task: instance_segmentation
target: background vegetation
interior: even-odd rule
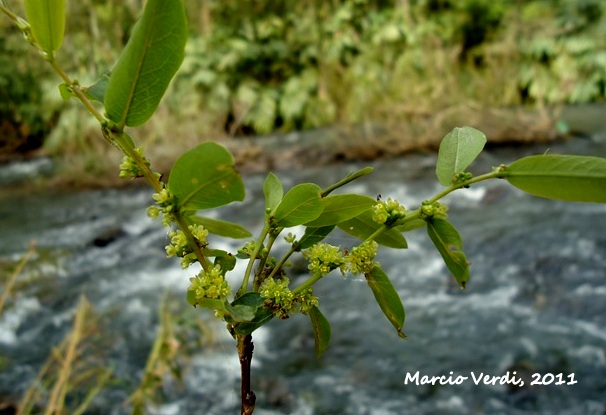
[[[161,160],[168,161],[188,147],[203,140],[309,129],[332,124],[347,125],[375,122],[394,129],[418,119],[472,113],[478,108],[499,108],[521,105],[540,107],[602,100],[606,93],[606,6],[599,0],[338,0],[309,0],[294,2],[286,0],[203,0],[187,3],[191,30],[186,59],[157,116],[143,130],[138,139],[152,144]],[[102,159],[109,158],[107,165],[116,165],[99,139],[94,123],[77,105],[62,102],[56,88],[58,81],[45,65],[31,64],[37,58],[5,18],[0,21],[0,157],[40,148],[53,155],[60,155],[71,169],[97,174],[105,169]],[[66,44],[57,58],[84,84],[91,84],[106,72],[128,39],[129,32],[141,9],[143,0],[87,0],[69,3]],[[17,12],[21,2],[10,2]]]

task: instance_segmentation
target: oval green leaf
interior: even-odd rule
[[[265,208],[272,212],[278,205],[282,199],[283,195],[283,188],[282,184],[277,176],[270,171],[264,183],[263,189],[265,197]]]
[[[330,342],[331,333],[331,329],[329,321],[326,318],[316,306],[313,306],[311,309],[309,314],[314,334],[315,344],[315,353],[317,358],[321,357],[321,356],[328,347]]]
[[[191,216],[190,220],[192,223],[201,225],[211,233],[221,236],[236,239],[250,238],[252,235],[246,228],[238,224],[226,221],[199,216]]]
[[[524,191],[534,195],[546,198],[568,201],[606,203],[606,158],[583,156],[553,155],[536,155],[522,158],[512,163],[503,170],[500,177],[504,177],[514,186]]]
[[[370,236],[383,226],[372,219],[372,213],[369,209],[356,217],[337,224],[337,227],[347,233],[357,238],[364,240]],[[407,249],[407,242],[403,235],[397,230],[394,228],[388,230],[375,239],[377,243],[389,247],[399,249]]]
[[[463,244],[460,235],[453,225],[444,219],[436,218],[431,218],[427,223],[427,231],[430,238],[442,257],[447,267],[454,277],[461,288],[465,288],[466,284],[469,279],[469,263],[463,251]]]
[[[322,203],[324,207],[321,216],[305,225],[312,227],[321,227],[335,225],[339,223],[353,218],[359,215],[365,211],[371,209],[376,202],[374,199],[367,196],[355,194],[339,194],[341,195],[328,196],[322,199]]]
[[[449,186],[452,182],[454,175],[464,171],[476,158],[481,152],[487,140],[485,134],[478,130],[470,127],[457,127],[445,136],[440,145],[439,150],[436,171],[437,176],[440,183],[445,186]]]
[[[171,80],[183,61],[185,46],[188,35],[187,20],[182,0],[147,0],[141,19],[136,23],[131,36],[110,76],[104,100],[107,116],[121,129],[125,126],[138,126],[147,121],[155,111]]]
[[[65,24],[65,0],[25,0],[25,11],[32,34],[37,44],[46,52],[51,54],[59,49],[63,41]]]
[[[322,213],[323,209],[322,201],[320,197],[321,190],[317,185],[309,183],[304,183],[294,187],[287,192],[276,208],[273,215],[276,226],[283,227],[290,227],[300,225],[311,221],[315,219]]]
[[[245,196],[245,190],[241,177],[235,169],[233,155],[223,147],[211,141],[200,145],[182,155],[175,163],[171,171],[168,183],[169,192],[177,199],[177,208],[182,211],[193,211],[213,208],[225,205],[235,201],[242,201]]]
[[[385,272],[379,267],[375,266],[370,273],[365,274],[366,280],[374,295],[377,302],[384,314],[394,327],[400,337],[404,338],[407,336],[402,332],[405,318],[405,311],[401,300],[397,292]]]

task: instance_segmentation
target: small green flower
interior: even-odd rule
[[[299,293],[295,296],[294,301],[299,304],[301,313],[308,315],[311,310],[313,306],[318,306],[319,302],[318,297],[313,295],[313,288],[311,287]]]
[[[317,275],[325,275],[336,268],[340,268],[342,273],[344,272],[344,267],[345,261],[339,247],[330,245],[325,243],[320,243],[314,245],[302,253],[304,257],[310,261],[308,267],[312,274]]]
[[[389,198],[387,201],[378,201],[373,207],[373,212],[372,217],[375,222],[382,224],[390,225],[394,224],[398,220],[404,218],[406,214],[406,208],[403,206],[396,200]]]
[[[197,300],[208,299],[226,299],[231,292],[231,288],[225,279],[222,273],[220,265],[215,265],[212,269],[207,272],[202,270],[197,276],[189,279],[191,283],[188,291],[193,291]]]
[[[295,242],[296,240],[296,235],[292,234],[293,233],[288,233],[288,235],[284,237],[284,239],[287,243],[291,244]]]
[[[375,266],[379,266],[380,264],[374,260],[378,250],[378,244],[374,241],[367,241],[358,246],[353,248],[350,254],[346,258],[351,273],[355,275],[357,274],[370,272]]]
[[[190,225],[189,227],[190,231],[194,237],[199,243],[202,246],[208,245],[206,239],[209,233],[210,232],[201,225],[196,225],[198,224],[194,225]]]
[[[447,217],[448,206],[445,205],[439,202],[435,202],[431,203],[428,201],[424,201],[421,206],[419,215],[421,219],[426,220],[433,217],[444,219]]]
[[[452,182],[454,184],[460,184],[472,179],[473,178],[473,174],[469,172],[460,172],[455,174],[454,174]]]
[[[282,319],[286,319],[290,313],[295,311],[295,296],[288,287],[290,280],[287,278],[283,278],[277,281],[272,277],[266,279],[261,286],[259,291],[261,295],[265,300],[265,304],[269,306],[275,315]]]
[[[173,211],[174,213],[175,207],[174,200],[166,188],[164,188],[159,192],[152,195],[153,198],[156,202],[159,207],[152,207],[148,208],[148,215],[154,219],[158,217],[161,212],[163,215],[162,222],[163,226],[169,227],[174,220]]]
[[[143,176],[143,172],[132,157],[125,155],[120,166],[120,170],[119,177],[124,178],[135,178]],[[134,150],[139,154],[144,161],[145,165],[148,167],[150,166],[150,162],[143,156],[143,148],[135,148]]]

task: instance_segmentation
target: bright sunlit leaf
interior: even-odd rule
[[[487,140],[485,135],[480,131],[470,127],[457,127],[445,136],[440,145],[436,169],[436,173],[439,181],[442,185],[447,186],[451,184],[455,174],[463,172],[476,158],[481,152]]]

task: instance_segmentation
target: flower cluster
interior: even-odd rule
[[[139,166],[132,157],[125,155],[120,166],[120,170],[119,177],[124,178],[135,178],[143,176],[143,172]],[[149,167],[150,163],[143,155],[143,148],[135,148],[134,151],[139,154],[147,167]]]
[[[173,220],[173,213],[175,210],[175,203],[172,197],[166,187],[159,192],[152,195],[153,199],[156,201],[157,206],[150,206],[147,210],[147,215],[153,219],[157,219],[161,212],[163,215],[162,224],[168,227]]]
[[[308,314],[313,306],[317,306],[319,302],[317,297],[313,295],[313,288],[310,287],[295,294],[290,290],[288,286],[291,281],[287,278],[282,278],[277,280],[272,277],[265,280],[261,286],[260,291],[261,296],[265,299],[265,303],[277,317],[284,319],[288,318],[290,314],[295,313],[299,311],[304,314]]]
[[[378,250],[378,244],[374,241],[367,241],[352,249],[351,253],[346,258],[349,270],[352,274],[369,273],[375,266],[379,266],[380,264],[374,260]]]
[[[190,279],[191,284],[187,290],[194,293],[196,300],[209,299],[225,299],[231,293],[231,289],[226,280],[225,280],[219,265],[215,265],[210,271],[202,271],[197,275]]]
[[[313,306],[318,306],[319,302],[318,297],[313,295],[313,288],[310,287],[300,292],[295,295],[294,301],[299,304],[301,313],[307,315],[311,310]]]
[[[295,311],[295,296],[288,287],[290,280],[287,278],[283,278],[277,281],[271,276],[264,281],[260,289],[261,296],[265,299],[265,303],[269,305],[275,315],[282,319],[288,318],[288,313]]]
[[[452,182],[454,184],[460,184],[470,180],[473,178],[473,174],[469,172],[460,172],[455,174],[454,174]]]
[[[170,242],[165,248],[168,257],[176,256],[181,258],[181,264],[184,269],[186,268],[197,260],[196,256],[183,231],[179,230],[171,230],[168,234]],[[206,239],[209,233],[207,229],[200,225],[190,225],[189,229],[197,243],[201,246],[207,245]]]
[[[375,222],[382,224],[391,225],[400,219],[404,218],[406,214],[406,208],[403,206],[396,200],[389,198],[387,201],[378,201],[376,205],[373,208],[373,212],[372,217]]]
[[[444,219],[447,217],[448,206],[438,202],[434,202],[432,203],[428,201],[423,201],[420,208],[419,215],[421,219],[426,220],[433,217]]]
[[[302,253],[304,257],[309,260],[309,269],[313,275],[325,275],[337,268],[339,268],[343,274],[345,271],[345,261],[339,247],[330,245],[325,243],[320,243],[314,245]]]

